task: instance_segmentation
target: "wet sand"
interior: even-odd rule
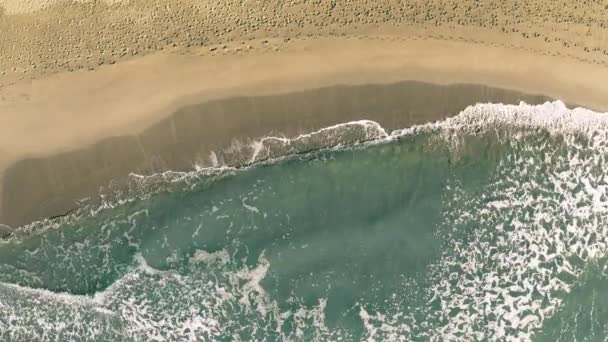
[[[339,123],[364,119],[375,120],[387,129],[397,129],[440,119],[456,114],[468,106],[481,102],[508,103],[542,103],[551,99],[545,96],[528,95],[515,91],[470,84],[441,85],[412,81],[406,81],[393,84],[336,86],[272,96],[249,96],[215,100],[183,107],[139,134],[108,138],[86,148],[39,158],[31,158],[16,162],[7,169],[3,178],[3,203],[1,221],[14,227],[25,223],[66,213],[78,206],[79,199],[95,195],[112,181],[121,181],[130,173],[147,174],[169,170],[184,171],[193,170],[195,166],[212,166],[210,155],[214,151],[220,164],[239,165],[246,161],[232,151],[264,136],[294,136]]]
[[[98,1],[30,0],[0,0],[0,33],[0,68],[0,222],[16,226],[35,220],[62,214],[72,209],[77,199],[95,194],[103,186],[132,172],[148,173],[170,169],[185,170],[207,162],[209,151],[222,151],[236,140],[243,141],[271,134],[293,135],[340,122],[363,118],[377,121],[389,128],[399,128],[453,114],[475,102],[541,102],[545,99],[521,94],[540,94],[600,111],[608,111],[608,43],[604,3],[575,4],[571,2],[467,0],[444,3],[417,0],[398,5],[392,1],[285,1],[111,0]],[[411,83],[393,84],[404,80],[429,82],[438,86]],[[443,86],[456,84],[475,84],[484,86]]]

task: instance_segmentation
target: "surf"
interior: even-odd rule
[[[149,176],[132,175],[126,188],[100,194],[99,199],[62,218],[25,225],[0,242],[0,337],[14,339],[49,339],[60,337],[103,339],[121,337],[133,340],[195,339],[290,340],[498,340],[509,337],[526,340],[556,335],[554,322],[580,309],[573,296],[580,287],[601,285],[604,278],[589,283],[587,273],[605,258],[608,194],[604,171],[608,146],[608,116],[581,108],[570,109],[558,101],[537,105],[477,104],[448,119],[389,132],[373,121],[348,122],[296,137],[267,137],[239,146],[249,162],[241,166],[221,166],[220,150],[192,172],[166,172]],[[598,316],[596,306],[591,334],[605,332],[606,317]],[[591,336],[573,329],[572,336]]]

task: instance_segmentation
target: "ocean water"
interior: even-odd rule
[[[189,173],[168,172],[147,177],[132,175],[129,190],[101,196],[101,205],[90,205],[67,217],[21,227],[12,237],[0,242],[0,340],[7,341],[517,341],[604,341],[608,335],[608,171],[608,116],[583,109],[567,109],[560,101],[537,106],[525,105],[478,104],[447,120],[388,133],[372,120],[346,123],[292,139],[266,138],[252,144],[251,165],[237,169],[227,167],[201,168]]]

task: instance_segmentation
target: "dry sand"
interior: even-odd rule
[[[71,1],[49,0],[0,0],[0,7],[4,8],[5,15],[0,14],[0,72],[4,72],[2,84],[67,70],[89,69],[165,49],[202,47],[261,38],[293,38],[366,34],[389,29],[410,30],[420,35],[442,37],[449,40],[475,41],[512,48],[535,49],[541,52],[583,59],[591,63],[606,65],[608,54],[607,30],[608,26],[608,5],[605,1],[537,0],[522,1],[506,0],[447,0],[439,1],[417,0],[402,1],[392,0],[290,0],[85,0]]]
[[[112,1],[0,0],[0,178],[0,222],[16,225],[69,210],[75,199],[91,194],[96,188],[135,169],[148,172],[177,167],[184,168],[199,154],[226,146],[206,140],[204,148],[190,148],[181,161],[167,161],[179,138],[154,138],[144,144],[140,139],[150,128],[182,107],[220,98],[277,94],[342,84],[385,84],[406,80],[423,81],[438,84],[469,83],[544,95],[603,111],[608,110],[608,29],[607,4],[600,2],[574,3],[570,1],[412,1],[405,4],[397,1],[191,1],[187,0],[139,1]],[[252,138],[272,131],[295,133],[331,122],[362,116],[342,114],[328,120],[320,114],[290,128],[295,116],[267,122],[268,128],[248,131],[243,114],[222,110],[221,119],[235,122],[207,129],[201,111],[200,137],[219,135],[216,142],[232,135]],[[451,87],[449,91],[464,100],[440,109],[456,111],[464,105],[504,98],[513,101],[524,98],[519,92],[501,96],[481,90],[472,91]],[[84,149],[111,137],[117,137],[100,158]],[[313,97],[303,103],[327,114],[334,98],[326,97],[327,103],[315,104]],[[131,139],[138,149],[108,157],[121,149],[120,139]],[[382,111],[370,106],[366,118],[382,120]],[[340,107],[354,108],[352,98],[343,94]],[[259,123],[266,117],[253,108],[244,106]],[[409,110],[420,110],[435,100],[428,94],[428,103],[418,103]],[[287,117],[294,108],[279,104],[272,108],[284,110]],[[411,124],[419,121],[393,119],[394,123]],[[373,91],[358,94],[373,99]]]

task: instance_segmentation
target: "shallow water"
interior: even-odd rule
[[[0,243],[0,337],[4,340],[215,340],[302,340],[436,341],[451,340],[602,340],[608,335],[606,246],[608,221],[608,188],[605,180],[608,145],[608,121],[604,115],[581,109],[568,110],[560,101],[539,106],[477,105],[450,119],[389,134],[370,120],[343,124],[294,139],[267,138],[254,145],[250,168],[203,169],[190,173],[168,173],[147,177],[133,177],[133,191],[107,199],[101,208],[84,208],[74,215],[52,222],[40,222],[21,228],[12,238]]]

